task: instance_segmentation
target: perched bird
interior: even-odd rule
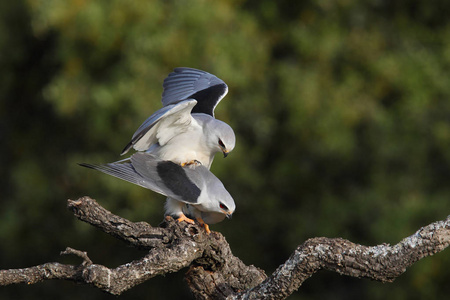
[[[221,181],[208,170],[205,166],[199,165],[192,165],[183,167],[171,161],[162,160],[152,154],[139,152],[132,155],[128,161],[104,164],[105,165],[83,164],[79,165],[97,170],[154,191],[168,197],[178,205],[180,209],[174,211],[170,208],[166,213],[182,219],[187,214],[193,217],[210,233],[208,224],[213,224],[221,221],[226,217],[230,218],[235,209],[235,204],[233,199],[223,185]],[[179,211],[182,211],[182,216],[179,215]]]
[[[209,169],[217,152],[223,152],[224,158],[235,148],[235,136],[231,127],[227,124],[214,118],[214,109],[228,92],[228,88],[224,81],[213,75],[204,71],[190,68],[176,68],[164,81],[162,99],[163,107],[150,116],[137,130],[130,141],[120,155],[126,154],[132,147],[138,151],[144,151],[154,155],[160,159],[174,162],[182,166],[191,165],[202,165]],[[186,216],[192,206],[169,196],[166,202],[166,214],[178,217],[178,221],[195,222]]]
[[[162,99],[163,107],[150,116],[137,130],[130,141],[120,155],[126,154],[132,147],[138,151],[144,151],[153,154],[161,159],[175,162],[183,166],[187,164],[201,164],[210,169],[214,156],[218,152],[223,152],[225,158],[235,147],[235,136],[231,127],[227,124],[214,118],[214,109],[228,91],[228,87],[222,80],[207,72],[190,68],[176,68],[164,81]]]

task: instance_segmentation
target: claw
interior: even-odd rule
[[[177,220],[179,222],[185,221],[186,222],[191,224],[195,224],[194,220],[191,219],[187,217],[182,213],[181,214]]]
[[[204,227],[207,234],[209,235],[211,232],[209,228],[209,225],[205,223],[202,225]]]
[[[210,234],[211,232],[209,228],[209,225],[204,222],[203,219],[199,218],[197,218],[197,220],[200,224],[201,226],[205,228],[207,234]]]
[[[182,168],[183,167],[188,166],[198,166],[203,164],[200,161],[196,160],[190,160],[192,161],[181,163]]]

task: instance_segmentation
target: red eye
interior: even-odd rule
[[[228,210],[227,206],[226,206],[222,203],[220,203],[220,208],[224,210]]]
[[[222,148],[225,148],[225,146],[221,139],[220,138],[218,142],[219,144]]]

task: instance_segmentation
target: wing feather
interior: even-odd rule
[[[111,163],[100,165],[83,163],[78,165],[93,169],[151,190],[158,193],[182,202],[192,204],[198,204],[198,199],[201,193],[200,187],[189,179],[181,166],[169,161],[163,161],[150,154],[144,153],[137,153],[131,156],[131,162]]]
[[[142,124],[133,135],[131,141],[126,145],[121,154],[122,155],[128,152],[132,148],[138,151],[145,151],[149,149],[151,145],[158,143],[162,146],[173,137],[187,130],[190,125],[196,123],[195,119],[192,118],[191,111],[198,101],[190,99],[173,104],[164,107],[157,111],[146,120]]]
[[[199,198],[201,193],[201,189],[204,188],[204,182],[198,171],[203,171],[204,166],[199,166],[200,168],[194,172],[194,177],[190,168],[182,168],[180,165],[170,161],[163,161],[148,153],[136,153],[131,157],[131,161],[136,171],[147,181],[151,181],[163,188],[166,194],[171,194],[170,197],[186,203],[199,204]]]
[[[162,102],[164,106],[167,106],[181,101],[188,98],[192,98],[198,101],[197,105],[193,109],[193,113],[205,113],[214,117],[214,110],[217,105],[228,92],[228,86],[220,79],[214,75],[201,70],[189,68],[176,68],[164,81],[163,86],[164,90],[162,96]]]

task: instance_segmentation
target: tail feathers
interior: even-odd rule
[[[145,184],[145,180],[137,173],[132,164],[128,162],[129,163],[111,164],[100,165],[92,164],[81,163],[78,165],[85,167],[97,170],[104,173],[135,184],[145,188],[150,188]]]
[[[133,166],[131,162],[126,162],[124,163],[110,163],[101,165],[93,164],[80,163],[79,165],[85,167],[96,170],[115,177],[129,182],[140,186],[166,196],[172,197],[176,196],[169,190],[159,181],[152,178],[145,178],[139,174]]]

